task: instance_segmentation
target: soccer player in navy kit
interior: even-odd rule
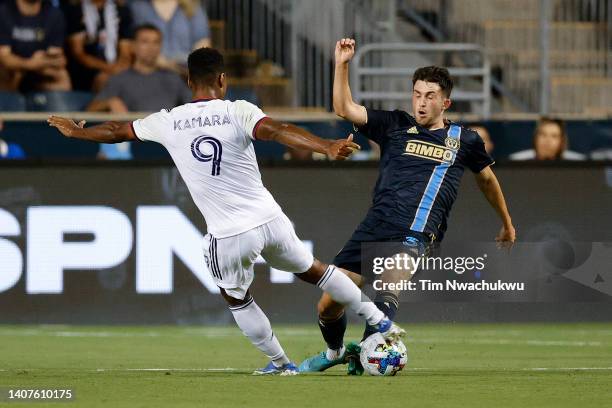
[[[380,174],[374,189],[372,205],[364,219],[334,260],[334,265],[357,274],[361,273],[362,243],[375,242],[396,242],[405,244],[408,249],[420,254],[426,253],[430,246],[441,241],[447,228],[446,221],[458,190],[461,178],[466,167],[474,173],[479,187],[502,221],[502,226],[495,240],[502,246],[512,245],[515,239],[515,231],[498,181],[490,167],[495,161],[486,153],[483,142],[476,132],[445,120],[443,114],[451,105],[450,96],[453,84],[446,68],[432,66],[418,69],[413,76],[412,108],[414,116],[402,111],[372,110],[353,102],[348,79],[348,65],[355,52],[355,40],[343,39],[337,42],[335,52],[336,62],[333,95],[334,109],[337,115],[352,122],[361,133],[378,144],[381,150]],[[347,323],[343,307],[334,301],[325,292],[318,304],[319,326],[329,349],[304,361],[300,366],[301,371],[323,371],[332,366],[347,362],[348,353],[342,342]],[[376,305],[392,319],[397,311],[399,291],[382,291],[377,294]],[[348,374],[361,374],[357,363],[352,358]],[[372,327],[366,327],[363,339],[376,331]],[[363,283],[361,278],[354,274],[353,279]]]

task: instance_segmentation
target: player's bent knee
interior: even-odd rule
[[[240,306],[246,303],[251,297],[250,293],[251,292],[247,291],[245,296],[244,299],[241,299],[235,298],[229,295],[223,288],[219,287],[222,296],[230,307],[239,306]]]
[[[315,258],[313,263],[311,267],[305,272],[295,275],[300,279],[308,283],[316,285],[319,281],[327,269],[328,265],[322,262]]]

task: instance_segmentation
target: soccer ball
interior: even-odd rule
[[[401,340],[394,341],[386,340],[381,333],[375,333],[364,340],[361,345],[360,360],[366,372],[371,375],[380,376],[392,376],[403,369],[408,360],[406,347]]]

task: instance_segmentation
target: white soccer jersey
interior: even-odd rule
[[[209,233],[218,238],[223,238],[239,234],[264,224],[282,214],[282,210],[262,182],[252,141],[258,125],[266,116],[258,107],[246,101],[240,100],[234,102],[216,99],[195,101],[175,108],[170,111],[164,110],[133,122],[134,133],[141,141],[154,141],[163,145],[169,152],[188,188],[195,203],[205,218]]]

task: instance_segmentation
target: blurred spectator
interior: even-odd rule
[[[67,21],[68,43],[70,62],[69,68],[75,89],[88,91],[92,90],[99,91],[110,75],[115,74],[129,67],[131,60],[131,39],[132,19],[130,9],[119,0],[69,0],[64,8]]]
[[[517,152],[510,155],[510,160],[585,160],[587,157],[582,154],[568,150],[568,140],[566,128],[564,120],[544,117],[537,123],[534,135],[533,142],[534,148],[527,150]]]
[[[156,62],[161,50],[162,36],[159,30],[153,25],[142,25],[135,30],[135,37],[133,45],[135,60],[131,68],[110,77],[102,90],[88,107],[88,111],[109,111],[115,113],[124,113],[129,111],[146,112],[158,111],[163,108],[170,108],[188,102],[191,98],[191,92],[178,74],[157,67]]]
[[[193,49],[211,46],[208,19],[198,0],[136,0],[131,3],[131,8],[137,25],[148,23],[155,25],[161,32],[163,37],[162,55],[159,61],[160,66],[183,73],[188,55]]]
[[[480,136],[483,141],[485,145],[485,151],[491,156],[494,149],[494,144],[488,131],[484,125],[475,123],[469,126],[468,127],[476,132]]]
[[[9,143],[0,138],[0,160],[7,159],[23,159],[26,157],[25,153],[21,147],[17,144],[13,143]],[[0,134],[3,129],[3,122],[0,118]]]
[[[38,0],[6,0],[0,6],[0,70],[4,71],[0,76],[3,80],[0,89],[26,92],[38,90],[43,91],[66,91],[71,89],[70,79],[66,68],[66,61],[63,50],[65,24],[62,12],[46,1]]]

